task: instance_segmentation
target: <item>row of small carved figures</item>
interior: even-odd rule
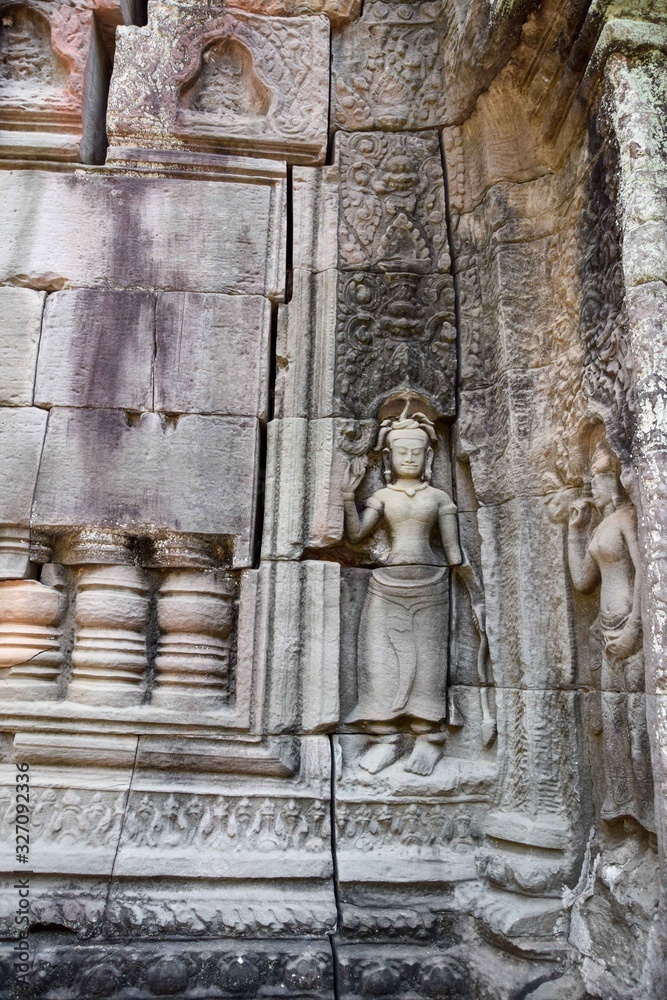
[[[50,788],[32,791],[30,827],[34,839],[44,844],[114,846],[122,832],[122,845],[133,848],[167,848],[224,846],[229,849],[323,851],[330,846],[330,805],[318,799],[284,799],[138,793],[128,804],[126,793],[82,792],[69,789],[62,792]],[[336,822],[339,841],[350,849],[367,850],[383,846],[436,848],[444,844],[461,851],[470,850],[481,835],[478,819],[465,808],[452,810],[436,804],[341,803],[336,808]],[[0,798],[4,829],[14,828],[15,810],[13,799],[5,792]]]

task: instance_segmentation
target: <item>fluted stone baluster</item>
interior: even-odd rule
[[[158,625],[161,632],[155,666],[155,687],[151,703],[164,707],[180,707],[186,703],[210,706],[224,698],[228,692],[231,640],[235,587],[225,575],[213,572],[175,571],[165,575],[158,598]]]
[[[0,676],[4,675],[6,682],[3,686],[3,697],[32,700],[39,699],[52,699],[56,697],[63,658],[60,643],[60,625],[65,613],[66,601],[60,567],[47,566],[43,572],[43,582],[32,580],[7,581],[0,583]]]
[[[72,678],[68,691],[68,699],[92,704],[115,705],[139,704],[144,698],[147,668],[146,635],[149,601],[147,580],[140,568],[125,565],[83,567],[78,572],[76,602],[76,630],[72,662]]]

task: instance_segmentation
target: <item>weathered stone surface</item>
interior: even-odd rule
[[[233,8],[253,13],[281,17],[299,16],[309,14],[326,14],[334,24],[344,23],[357,17],[361,6],[361,0],[235,0]],[[222,13],[226,5],[223,0],[169,0],[184,8],[200,8],[204,5],[217,13]]]
[[[151,699],[152,704],[179,709],[187,705],[193,708],[210,708],[213,701],[221,702],[229,698],[234,637],[234,605],[236,593],[235,581],[222,574],[192,570],[177,570],[166,575],[161,582],[158,598],[157,621],[160,635],[155,663],[155,686]]]
[[[27,289],[11,288],[0,288],[0,405],[11,406],[28,406],[32,404],[38,346],[40,337],[40,329],[45,296]]]
[[[156,318],[155,390],[154,409],[171,413],[196,412],[265,417],[267,408],[271,310],[269,301],[257,296],[219,296],[188,293],[162,293],[158,296]]]
[[[0,199],[10,207],[5,238],[0,253],[0,281],[50,290],[81,286],[164,289],[279,295],[284,283],[284,263],[279,255],[285,222],[280,197],[281,170],[277,167],[273,176],[265,174],[263,182],[243,184],[239,177],[221,182],[129,177],[80,176],[33,171],[1,171],[0,176]]]
[[[488,387],[461,391],[459,425],[460,453],[468,457],[477,498],[483,504],[498,504],[522,495],[543,495],[572,484],[559,482],[553,469],[554,444],[560,400],[557,394],[550,391],[558,373],[556,365],[536,370],[511,370]]]
[[[49,296],[44,316],[35,390],[35,405],[46,406],[121,408],[136,411],[151,409],[153,402],[152,370],[154,350],[155,300],[151,293],[143,292],[82,289],[58,292]]]
[[[60,646],[60,627],[66,608],[66,601],[61,587],[48,586],[33,580],[12,581],[0,583],[0,663],[6,696],[10,693],[6,688],[13,688],[20,698],[56,698],[58,691],[58,680],[63,664],[63,656]]]
[[[340,133],[337,137],[337,151],[340,174],[339,241],[339,266],[345,270],[374,269],[384,273],[401,272],[420,274],[449,272],[450,260],[446,224],[444,181],[438,141],[427,133],[385,135],[374,133],[354,135]]]
[[[189,9],[165,3],[153,3],[147,28],[120,30],[109,102],[108,131],[114,145],[172,147],[283,156],[299,162],[323,162],[327,140],[329,21],[323,16],[282,18],[260,17],[238,11]]]
[[[43,410],[30,407],[8,408],[0,408],[0,467],[11,471],[11,475],[0,476],[0,523],[10,525],[28,525],[48,416]]]
[[[266,726],[269,732],[316,732],[333,728],[339,721],[339,687],[338,654],[340,619],[339,567],[335,563],[307,561],[299,562],[262,562],[255,608],[254,631],[256,638],[255,654],[266,685]]]
[[[277,559],[299,558],[305,548],[321,549],[341,541],[343,534],[343,479],[349,457],[365,455],[376,428],[375,421],[358,422],[340,419],[307,420],[302,417],[273,421],[269,424],[266,481],[266,499],[262,558]]]
[[[227,536],[233,544],[235,566],[249,565],[253,549],[257,467],[258,428],[256,419],[186,415],[179,418],[160,418],[157,414],[145,413],[136,417],[126,416],[123,411],[56,408],[51,411],[35,498],[33,525],[54,530],[89,523],[149,535],[163,531]]]

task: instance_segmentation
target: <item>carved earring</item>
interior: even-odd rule
[[[383,448],[382,450],[383,470],[383,476],[385,483],[389,484],[392,480],[391,461],[391,450],[388,448]]]
[[[434,452],[433,448],[429,447],[426,454],[426,459],[423,477],[424,481],[430,483],[432,476],[432,469],[434,457]]]

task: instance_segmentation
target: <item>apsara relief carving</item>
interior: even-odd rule
[[[591,497],[585,496],[573,505],[569,523],[569,566],[575,588],[583,593],[599,588],[600,610],[592,629],[592,640],[600,650],[600,684],[602,735],[604,746],[605,795],[601,810],[602,817],[610,822],[630,815],[648,831],[654,828],[653,791],[647,723],[642,639],[640,567],[636,511],[621,482],[621,465],[603,438],[593,452],[590,471]]]
[[[375,735],[384,735],[402,723],[420,737],[405,768],[420,773],[430,773],[442,751],[443,736],[439,733],[446,716],[447,640],[449,617],[449,585],[447,567],[461,563],[455,506],[448,494],[430,485],[436,435],[432,421],[420,412],[409,415],[409,400],[398,419],[386,419],[381,426],[377,446],[382,455],[386,486],[366,500],[366,508],[360,519],[353,494],[364,472],[363,463],[351,463],[348,481],[344,485],[346,532],[350,542],[361,541],[383,521],[388,529],[392,545],[382,569],[373,570],[361,617],[357,647],[359,700],[345,722]],[[398,735],[371,746],[360,765],[373,772],[392,764],[401,751]],[[436,525],[444,552],[444,566],[431,547],[430,537]]]

